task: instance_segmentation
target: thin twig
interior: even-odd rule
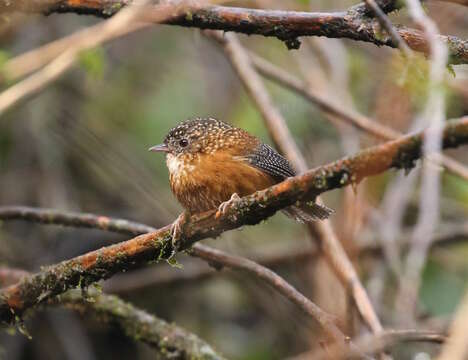
[[[406,258],[404,272],[401,279],[399,290],[396,300],[396,306],[402,320],[408,323],[414,321],[418,299],[422,273],[435,230],[439,221],[440,177],[440,170],[431,163],[423,162],[418,221],[414,229],[412,245]],[[433,21],[427,17],[419,1],[415,0],[406,0],[410,15],[424,30],[427,41],[430,45],[430,54],[429,95],[421,117],[427,121],[419,120],[425,126],[429,121],[429,128],[423,144],[423,154],[426,156],[439,153],[442,147],[442,131],[445,120],[445,95],[443,89],[443,84],[447,59],[447,50],[444,43],[439,39],[437,27]]]
[[[169,267],[156,266],[135,270],[129,273],[121,274],[115,276],[110,279],[103,285],[103,289],[107,292],[120,294],[121,293],[128,293],[140,289],[154,286],[179,285],[212,277],[220,272],[212,267],[197,261],[183,262],[183,271],[174,271]],[[318,254],[317,250],[312,248],[311,250],[298,249],[290,251],[283,251],[271,254],[267,254],[260,256],[256,256],[253,260],[257,263],[265,267],[272,269],[285,265],[295,264],[301,267],[311,261]],[[1,280],[1,267],[0,269],[0,282]]]
[[[350,338],[344,335],[338,328],[334,322],[334,318],[312,302],[299,292],[295,288],[282,278],[272,271],[248,259],[237,256],[227,254],[219,250],[210,248],[201,244],[197,244],[197,246],[192,249],[192,253],[196,256],[219,265],[248,272],[248,273],[253,274],[267,283],[310,316],[317,320],[326,332],[342,345],[349,343]]]

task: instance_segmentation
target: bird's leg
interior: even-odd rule
[[[231,196],[230,200],[223,202],[218,208],[218,210],[215,216],[216,219],[222,216],[225,216],[229,210],[235,203],[241,199],[237,193],[233,193]]]
[[[170,230],[172,239],[172,247],[173,251],[170,257],[171,258],[175,255],[176,251],[180,248],[182,238],[184,234],[184,228],[190,218],[190,216],[189,212],[185,211],[184,212],[180,214],[176,220],[172,225]]]

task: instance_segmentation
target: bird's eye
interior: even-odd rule
[[[182,139],[179,141],[179,145],[182,147],[186,147],[188,144],[188,140],[186,139]]]

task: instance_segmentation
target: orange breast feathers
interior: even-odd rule
[[[182,154],[176,157],[172,155],[167,155],[167,164],[169,171],[171,189],[182,205],[191,213],[197,213],[217,208],[223,202],[229,200],[232,194],[236,193],[241,197],[270,186],[275,183],[273,178],[240,158],[223,151],[218,151],[211,154]]]

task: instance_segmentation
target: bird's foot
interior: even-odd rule
[[[215,215],[215,218],[218,219],[219,217],[227,215],[228,212],[233,205],[241,199],[237,193],[233,193],[231,196],[230,200],[224,202],[219,206],[217,211]]]
[[[173,258],[177,251],[180,249],[184,234],[184,229],[188,222],[190,218],[190,214],[185,211],[180,214],[176,220],[172,225],[170,231],[172,239],[172,252],[169,258]]]

